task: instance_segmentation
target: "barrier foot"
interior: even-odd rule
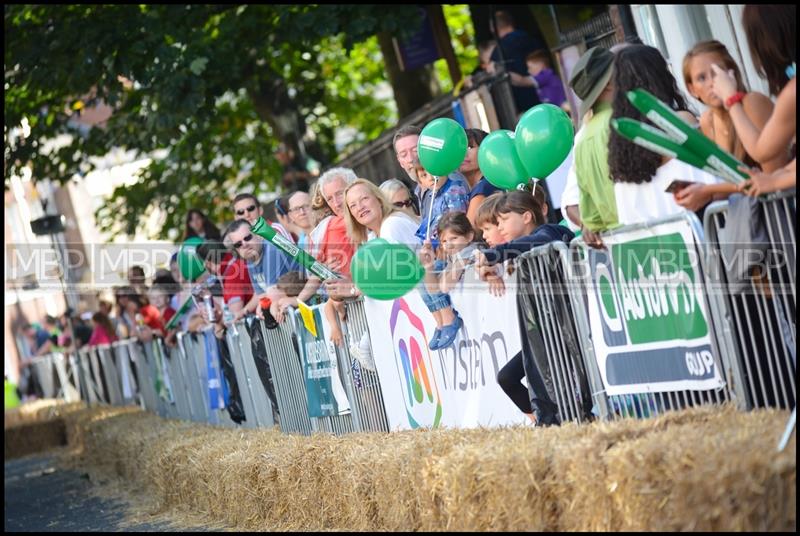
[[[783,435],[778,445],[777,450],[778,452],[782,452],[785,448],[790,438],[792,433],[795,429],[796,423],[796,407],[792,413],[788,421]]]

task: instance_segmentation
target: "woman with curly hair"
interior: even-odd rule
[[[674,195],[666,191],[673,181],[680,180],[692,183],[717,184],[723,182],[719,178],[673,158],[666,157],[639,146],[626,139],[612,129],[609,140],[609,170],[613,182],[619,223],[623,225],[633,224],[677,214],[685,210],[676,201]],[[619,51],[615,56],[613,82],[615,92],[612,104],[612,120],[623,117],[634,119],[652,125],[628,100],[627,92],[641,87],[657,97],[691,125],[697,126],[698,122],[690,111],[664,58],[656,48],[643,45],[632,45]]]

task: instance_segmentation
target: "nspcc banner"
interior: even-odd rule
[[[313,306],[312,310],[316,328],[316,337],[305,328],[299,312],[295,310],[295,329],[299,336],[299,343],[306,389],[308,413],[310,417],[321,417],[345,414],[350,412],[349,403],[340,379],[335,347],[330,339],[330,327],[324,315],[320,314],[321,306]]]
[[[374,360],[380,380],[390,430],[448,426],[461,428],[518,424],[529,422],[502,390],[496,380],[499,371],[521,348],[516,309],[515,289],[508,287],[503,297],[489,295],[487,284],[475,280],[471,268],[464,277],[470,284],[458,287],[450,293],[454,308],[463,319],[464,325],[454,344],[445,349],[430,350],[428,346],[437,325],[416,289],[399,299],[388,301],[364,299]]]
[[[603,239],[608,250],[587,249],[591,279],[588,286],[588,304],[593,346],[604,385],[609,395],[684,390],[705,390],[719,388],[724,385],[712,352],[707,311],[705,306],[699,261],[692,231],[686,221],[676,221]]]

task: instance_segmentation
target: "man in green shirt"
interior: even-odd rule
[[[590,110],[593,112],[580,141],[576,144],[574,156],[577,180],[580,191],[579,206],[582,224],[581,232],[587,245],[595,247],[602,247],[602,242],[597,233],[617,226],[618,222],[613,182],[611,181],[608,164],[608,145],[610,132],[611,106],[613,95],[613,85],[611,78],[613,71],[613,55],[609,50],[599,47],[594,47],[587,51],[576,64],[569,84],[581,100],[580,114],[583,118]]]

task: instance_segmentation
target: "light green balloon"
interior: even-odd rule
[[[544,179],[560,166],[569,153],[573,144],[574,134],[573,125],[566,113],[559,107],[548,103],[535,106],[527,111],[520,119],[515,130],[515,147],[518,156],[530,178]]]
[[[421,265],[415,252],[405,245],[389,243],[384,239],[376,238],[359,247],[351,261],[351,273],[356,287],[365,295],[378,300],[392,300],[403,296],[416,287],[425,275],[425,270]]]
[[[478,164],[482,173],[490,183],[499,188],[508,190],[516,188],[520,184],[525,184],[528,180],[528,174],[518,157],[516,152],[513,133],[507,130],[498,130],[489,134],[481,143],[478,150]]]
[[[457,169],[463,161],[466,155],[468,144],[466,133],[459,123],[449,118],[438,118],[427,124],[421,132],[418,142],[418,156],[423,168],[432,175],[440,177],[445,176]]]

